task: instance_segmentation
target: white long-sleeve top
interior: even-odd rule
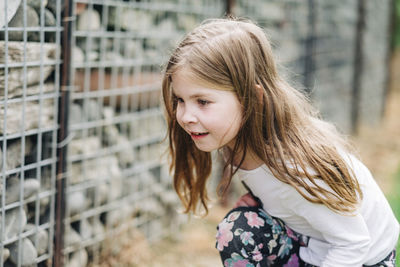
[[[278,180],[265,165],[252,170],[245,170],[239,169],[236,175],[247,185],[254,195],[260,199],[266,212],[273,216],[281,219],[292,229],[297,232],[310,237],[308,247],[300,247],[300,256],[304,261],[317,266],[329,267],[333,266],[352,267],[375,264],[382,260],[395,248],[399,235],[399,225],[385,197],[369,171],[359,160],[352,156],[348,156],[346,160],[357,178],[363,193],[362,203],[354,215],[342,215],[331,210],[324,205],[311,203],[301,196],[293,187]]]

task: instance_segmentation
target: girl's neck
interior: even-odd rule
[[[259,158],[251,151],[247,151],[246,155],[243,162],[240,167],[241,169],[248,170],[252,170],[257,168],[261,166],[264,162]],[[233,163],[236,167],[237,166],[239,165],[242,158],[242,152],[239,152],[235,154],[233,158]],[[229,148],[227,149],[228,153],[231,153],[233,151]]]

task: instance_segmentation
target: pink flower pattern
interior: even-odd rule
[[[251,212],[245,212],[244,215],[247,219],[247,222],[249,226],[258,228],[264,226],[264,221],[263,219],[259,217],[257,213],[253,212],[249,211]]]
[[[230,241],[232,241],[233,237],[232,228],[234,224],[233,222],[229,222],[227,221],[229,220],[225,219],[219,224],[218,231],[216,236],[217,242],[217,246],[216,246],[219,251],[223,251],[224,247],[228,247]]]
[[[293,242],[298,242],[299,238],[296,233],[289,228],[281,221],[268,215],[261,209],[255,210],[234,210],[218,225],[217,242],[216,246],[218,250],[222,252],[221,256],[225,267],[247,267],[276,266],[295,267],[299,266],[299,260],[298,255],[291,250],[293,247]]]

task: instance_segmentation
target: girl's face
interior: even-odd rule
[[[242,107],[235,93],[234,92],[208,88],[192,78],[182,70],[178,70],[172,77],[172,84],[174,97],[177,102],[176,118],[179,124],[191,137],[198,149],[209,152],[227,145],[232,148],[241,125],[242,119]]]

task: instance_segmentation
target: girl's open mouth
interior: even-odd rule
[[[192,139],[200,139],[208,135],[208,132],[200,133],[193,133],[193,132],[189,135],[191,135]]]

